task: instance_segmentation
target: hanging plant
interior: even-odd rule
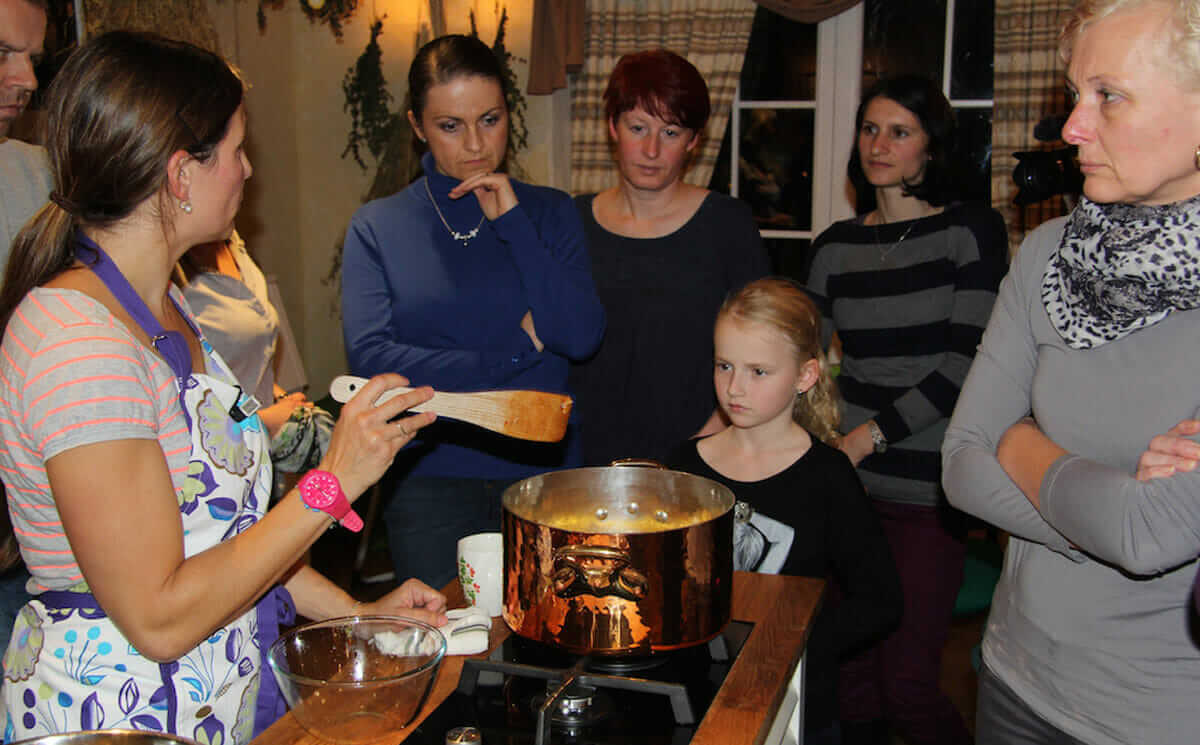
[[[523,175],[523,170],[516,159],[517,153],[528,147],[528,133],[525,121],[526,101],[520,89],[513,65],[518,62],[526,63],[525,59],[516,57],[507,50],[504,42],[508,18],[506,5],[501,11],[496,36],[491,48],[501,65],[506,81],[507,94],[506,98],[509,111],[509,134],[506,155],[506,160],[515,175]],[[479,38],[473,9],[469,14],[472,37]]]
[[[310,21],[327,23],[336,38],[341,39],[343,34],[343,25],[350,20],[356,9],[359,0],[299,0],[299,5]],[[258,0],[257,18],[260,31],[265,31],[266,23],[265,7],[276,9],[282,8],[286,0]]]
[[[370,27],[370,38],[366,47],[355,63],[345,74],[342,83],[345,100],[344,110],[351,116],[351,126],[346,147],[341,154],[344,159],[349,153],[362,168],[367,168],[360,148],[365,147],[377,161],[386,145],[393,115],[388,106],[392,100],[382,69],[382,52],[377,39],[382,32],[383,18],[377,18]]]

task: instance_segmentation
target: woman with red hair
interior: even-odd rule
[[[624,55],[613,70],[603,99],[619,177],[617,185],[599,193],[576,197],[588,240],[595,285],[607,315],[607,331],[597,354],[572,368],[572,385],[582,428],[585,464],[600,465],[622,457],[664,458],[679,442],[718,422],[710,375],[713,351],[711,329],[717,310],[728,292],[768,273],[768,261],[749,208],[737,199],[683,182],[683,175],[699,146],[710,114],[709,90],[698,70],[683,57],[665,49]]]

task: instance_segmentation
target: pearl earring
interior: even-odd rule
[[[179,205],[183,212],[191,215],[193,208],[190,202],[185,200],[181,200]]]

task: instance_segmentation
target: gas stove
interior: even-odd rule
[[[689,742],[753,628],[753,624],[734,621],[711,642],[686,649],[640,657],[575,656],[512,634],[485,659],[466,659],[457,688],[406,737],[404,745],[443,745],[468,727],[478,731],[482,745],[627,745],[683,745]]]
[[[707,646],[695,647],[657,667],[642,670],[582,671],[583,675],[645,678],[663,686],[668,693],[627,695],[627,690],[573,690],[567,691],[567,703],[551,701],[551,715],[563,720],[546,728],[554,745],[608,743],[702,745],[803,744],[804,647],[813,618],[820,605],[824,582],[818,579],[734,572],[732,622],[724,635],[728,660],[714,659]],[[536,742],[537,719],[532,702],[560,688],[564,669],[572,669],[580,661],[511,635],[501,622],[492,626],[489,657],[450,657],[444,660],[422,722],[367,745],[428,745],[443,745],[450,730],[467,725],[481,731],[483,745],[519,745]],[[290,711],[253,741],[250,745],[328,745],[303,729]],[[556,673],[528,679],[497,672],[496,664],[533,665],[554,668]],[[464,603],[456,581],[445,590],[453,608]],[[601,717],[585,713],[588,698],[600,700]],[[683,684],[693,724],[682,706],[675,684]]]

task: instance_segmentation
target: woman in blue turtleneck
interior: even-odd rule
[[[581,221],[567,193],[514,181],[498,171],[506,152],[508,124],[504,74],[491,49],[473,37],[454,35],[433,40],[419,51],[409,71],[410,123],[430,151],[421,159],[425,175],[395,195],[368,203],[353,216],[345,242],[342,296],[344,337],[351,372],[365,377],[384,371],[402,371],[416,385],[431,385],[438,390],[529,389],[566,392],[568,361],[586,357],[596,350],[604,331],[604,314],[593,285]],[[417,576],[438,588],[454,577],[456,541],[467,534],[500,529],[500,493],[512,482],[550,469],[580,465],[580,448],[574,422],[561,443],[542,444],[513,440],[458,422],[444,419],[429,426],[398,457],[386,485],[391,497],[383,509],[397,577]]]

